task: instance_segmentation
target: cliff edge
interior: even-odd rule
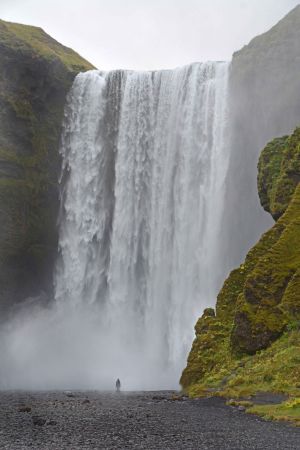
[[[92,65],[72,50],[61,45],[39,28],[0,21],[0,310],[26,297],[51,290],[51,274],[57,246],[56,224],[58,207],[58,197],[57,178],[59,171],[59,141],[65,98],[74,78],[78,72],[93,69]]]

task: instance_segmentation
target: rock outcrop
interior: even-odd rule
[[[287,208],[297,185],[300,181],[300,152],[299,148],[300,134],[300,130],[298,127],[291,137],[287,136],[276,139],[269,143],[263,151],[260,158],[258,168],[258,190],[261,203],[264,209],[272,215],[274,220],[278,220]]]
[[[10,304],[19,300],[51,289],[51,276],[57,245],[56,225],[58,206],[57,178],[59,173],[59,139],[65,98],[75,76],[78,72],[92,69],[91,65],[72,50],[61,45],[39,28],[0,21],[0,309],[4,309]]]
[[[300,212],[300,129],[298,128],[291,136],[273,140],[263,151],[260,158],[258,179],[259,193],[264,208],[272,213],[277,220],[276,224],[269,230],[249,252],[244,263],[230,274],[218,296],[215,313],[206,310],[196,325],[196,337],[189,356],[187,366],[182,375],[181,384],[188,392],[196,392],[197,388],[206,389],[212,385],[216,390],[223,391],[234,382],[236,386],[245,384],[247,378],[244,367],[247,362],[247,371],[257,364],[260,357],[264,361],[260,368],[266,378],[260,385],[265,389],[298,389],[296,381],[300,373]],[[290,361],[286,357],[273,368],[273,362],[280,353],[289,349],[289,333],[293,333],[293,341],[296,346]],[[281,374],[274,385],[268,385],[268,374],[273,381],[277,369]],[[285,364],[290,368],[285,380],[280,378],[284,371]],[[252,384],[258,388],[256,379],[252,379]],[[279,378],[285,386],[279,386]]]
[[[233,55],[229,84],[230,90],[229,98],[232,133],[233,138],[226,197],[226,209],[222,227],[228,230],[228,235],[224,242],[228,256],[224,262],[228,270],[235,266],[239,265],[249,248],[253,246],[261,234],[272,225],[272,218],[261,209],[257,196],[256,177],[256,166],[262,148],[275,136],[289,135],[300,123],[300,4],[269,31],[255,38],[247,45]]]

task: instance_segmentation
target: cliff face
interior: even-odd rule
[[[76,74],[92,68],[90,64],[73,51],[59,44],[41,29],[33,27],[0,21],[0,309],[25,297],[49,290],[51,286],[51,276],[57,244],[56,227],[58,200],[57,177],[59,173],[59,155],[58,151],[60,131],[66,94]]]
[[[248,394],[260,390],[292,391],[299,395],[297,382],[300,378],[300,335],[299,331],[300,309],[299,259],[300,249],[300,153],[300,132],[298,128],[291,136],[287,136],[300,122],[300,5],[268,32],[256,38],[233,56],[229,83],[230,93],[230,125],[232,132],[232,154],[226,188],[226,208],[222,224],[227,232],[224,246],[231,249],[224,254],[233,255],[232,260],[223,261],[228,268],[240,264],[241,250],[245,252],[254,244],[253,240],[272,224],[271,215],[276,223],[248,253],[244,263],[230,273],[218,296],[216,310],[207,309],[196,325],[196,337],[181,379],[182,387],[192,395],[199,395],[208,389],[230,395]],[[274,140],[267,145],[260,156],[258,181],[256,177],[256,166],[260,151],[271,138],[282,134],[286,136]],[[260,207],[257,195],[257,181],[261,204],[269,216]]]
[[[199,394],[209,388],[225,393],[238,394],[241,389],[249,393],[259,390],[276,390],[299,393],[300,359],[300,178],[300,129],[296,129],[291,136],[274,140],[263,150],[259,163],[258,183],[260,198],[266,210],[270,211],[277,220],[276,224],[269,230],[249,252],[244,263],[230,274],[218,296],[216,310],[206,310],[196,325],[196,337],[189,356],[187,366],[182,375],[181,384],[191,394]]]
[[[263,151],[260,157],[258,168],[258,189],[261,203],[264,209],[271,214],[276,221],[285,212],[297,185],[300,181],[300,155],[299,151],[300,131],[298,127],[291,137],[287,136],[276,139],[269,143]]]
[[[256,183],[256,167],[261,149],[275,136],[290,134],[300,122],[300,5],[293,10],[275,26],[266,33],[253,39],[249,44],[233,55],[229,84],[230,90],[230,108],[232,135],[232,154],[226,191],[226,209],[223,223],[227,233],[227,238],[224,245],[231,250],[225,254],[233,255],[232,259],[223,262],[229,269],[241,263],[241,255],[247,251],[255,242],[264,230],[270,227],[272,223],[271,217],[264,213],[259,204]]]

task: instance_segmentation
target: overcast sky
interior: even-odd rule
[[[74,49],[100,69],[107,70],[119,68],[134,69],[149,69],[170,68],[196,61],[217,60],[229,60],[233,52],[247,43],[255,36],[267,30],[298,4],[300,0],[0,0],[0,17],[5,20],[40,26],[53,37],[62,43]]]

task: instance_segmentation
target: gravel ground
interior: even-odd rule
[[[235,408],[225,406],[224,401],[218,398],[194,400],[172,400],[172,392],[150,392],[106,393],[88,391],[84,392],[0,392],[1,407],[0,412],[0,448],[13,450],[30,449],[45,450],[53,449],[57,450],[98,449],[127,449],[166,450],[171,449],[236,450],[295,450],[300,449],[300,429],[281,423],[272,423],[244,413]]]

